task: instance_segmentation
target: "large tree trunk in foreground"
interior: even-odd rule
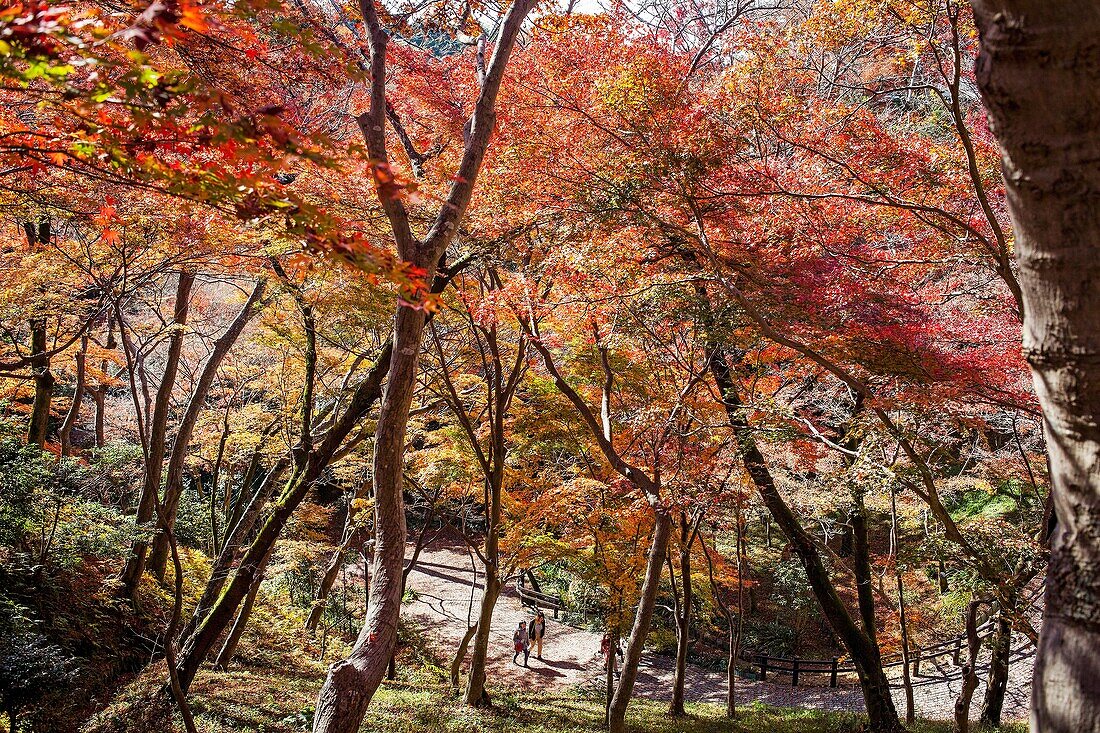
[[[206,613],[194,626],[194,631],[184,645],[184,652],[179,661],[180,686],[186,691],[202,663],[235,615],[237,608],[249,591],[259,569],[265,564],[287,522],[307,495],[310,488],[330,463],[347,436],[374,404],[381,392],[382,379],[391,361],[391,344],[386,344],[368,374],[358,386],[345,412],[314,449],[304,456],[304,465],[296,465],[282,494],[263,523],[257,535],[242,557],[235,573],[222,592],[209,594],[213,601],[207,609],[201,600],[196,616],[202,611]],[[226,554],[234,540],[227,540],[221,555]],[[260,509],[256,506],[250,508],[246,514]]]
[[[375,492],[375,552],[370,589],[370,601],[365,621],[349,658],[332,665],[318,699],[313,731],[329,733],[354,733],[359,727],[370,699],[384,677],[396,642],[401,600],[406,528],[403,498],[403,453],[408,415],[416,384],[417,364],[424,328],[424,311],[404,306],[399,309],[395,325],[393,353],[376,429],[374,470]]]
[[[650,629],[662,572],[662,568],[667,550],[672,523],[671,517],[665,509],[657,508],[655,512],[655,520],[644,579],[632,629],[628,640],[619,681],[608,709],[608,726],[610,733],[622,733],[625,729],[625,714],[632,695],[645,642]]]
[[[885,733],[903,730],[894,705],[886,676],[882,668],[877,648],[871,639],[852,618],[836,591],[818,550],[777,488],[742,409],[742,404],[723,349],[715,348],[711,354],[710,367],[740,449],[743,463],[763,502],[787,538],[805,570],[812,590],[828,622],[847,650],[857,670],[870,722],[870,730]]]
[[[191,290],[195,277],[193,273],[180,270],[174,304],[173,330],[171,331],[163,376],[155,398],[153,412],[148,430],[149,437],[144,480],[140,496],[136,519],[137,524],[145,524],[152,521],[159,494],[164,463],[168,414],[183,345],[184,333],[188,315]],[[121,576],[125,596],[134,598],[146,565],[148,543],[142,540],[135,542]]]
[[[410,407],[417,381],[417,362],[423,339],[425,310],[401,304],[396,312],[393,355],[376,428],[374,465],[375,499],[375,555],[367,617],[349,658],[331,666],[317,699],[313,733],[356,733],[372,696],[383,679],[395,647],[401,602],[406,530],[403,496],[404,443]],[[403,203],[380,186],[390,180],[385,135],[386,113],[386,49],[388,38],[373,0],[362,0],[360,6],[369,34],[371,82],[370,111],[357,119],[372,159],[381,205],[387,216],[401,259],[423,270],[428,281],[457,232],[468,205],[495,125],[497,97],[512,49],[534,0],[515,0],[504,17],[491,60],[481,79],[481,90],[468,123],[465,150],[447,197],[423,242],[416,241]]]
[[[974,71],[1000,145],[1025,304],[1024,351],[1032,369],[1036,391],[1043,410],[1057,526],[1052,537],[1044,616],[1034,674],[1031,729],[1044,733],[1087,733],[1100,731],[1100,680],[1095,661],[1100,655],[1100,289],[1100,75],[1100,5],[1093,0],[971,0],[980,34],[980,54]]]

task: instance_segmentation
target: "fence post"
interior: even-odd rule
[[[768,657],[765,655],[759,655],[757,657],[761,672],[760,679],[761,681],[765,681],[767,676],[768,662]]]
[[[960,666],[960,655],[962,647],[962,638],[958,637],[956,640],[955,647],[953,653],[953,662],[955,666]]]
[[[830,687],[835,688],[838,686],[838,658],[833,656],[831,664]]]
[[[798,686],[799,666],[799,659],[794,657],[792,665],[792,686]]]

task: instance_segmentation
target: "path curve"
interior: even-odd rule
[[[543,661],[531,657],[528,670],[512,663],[512,634],[519,621],[531,619],[531,611],[523,607],[512,583],[506,585],[495,609],[491,631],[488,667],[491,684],[537,685],[541,687],[563,688],[576,685],[599,687],[602,677],[599,633],[569,626],[548,618]],[[466,630],[468,621],[476,619],[480,605],[482,574],[474,572],[470,555],[464,546],[437,540],[425,547],[407,583],[412,597],[403,607],[403,619],[421,629],[438,647],[444,658],[449,661]],[[836,688],[753,681],[738,679],[735,687],[739,706],[755,701],[771,705],[835,711],[864,711],[863,699],[858,686],[846,685]],[[917,716],[932,719],[952,719],[953,705],[962,681],[958,670],[947,660],[928,661],[914,682]],[[1003,717],[1006,721],[1027,718],[1032,660],[1022,636],[1016,643]],[[642,698],[669,700],[674,668],[673,658],[648,652],[644,653],[634,694]],[[726,674],[689,663],[686,682],[687,700],[725,704]],[[988,645],[982,658],[982,679],[970,711],[976,719],[985,687],[984,668],[988,661]],[[899,688],[892,691],[900,713],[904,710],[904,692]]]

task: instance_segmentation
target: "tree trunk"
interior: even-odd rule
[[[105,401],[107,390],[105,385],[100,385],[88,391],[95,405],[94,423],[95,441],[95,447],[100,448],[104,447],[106,443],[105,428],[106,408]]]
[[[974,71],[1001,150],[1025,305],[1024,352],[1032,368],[1036,392],[1043,410],[1057,526],[1052,537],[1045,595],[1046,604],[1035,664],[1031,719],[1032,729],[1043,733],[1100,732],[1100,679],[1094,661],[1100,653],[1100,435],[1100,301],[1100,166],[1100,84],[1097,80],[1097,59],[1100,55],[1100,8],[1094,0],[972,0],[980,36],[980,52]]]
[[[690,643],[690,628],[693,599],[693,588],[691,574],[690,544],[693,530],[688,524],[685,517],[681,513],[681,539],[679,557],[681,585],[681,600],[677,602],[676,624],[677,644],[672,693],[669,712],[673,716],[684,716],[686,670],[688,647]]]
[[[355,541],[358,535],[358,530],[354,527],[350,507],[349,508],[348,526],[345,530],[345,535],[341,544],[333,553],[319,584],[315,599],[306,622],[306,629],[311,632],[316,631],[327,604],[327,598],[343,565],[344,555]]]
[[[47,337],[46,322],[44,318],[37,318],[31,321],[31,347],[32,353],[31,368],[33,372],[35,391],[28,431],[28,443],[43,448],[48,434],[50,411],[55,380],[50,368],[50,361],[47,355]]]
[[[723,597],[714,577],[714,565],[704,540],[700,535],[700,542],[707,564],[710,583],[714,599],[727,624],[727,673],[726,716],[732,720],[736,714],[735,682],[736,676],[736,663],[739,653],[743,620],[744,584],[742,566],[742,531],[740,507],[738,507],[735,551],[737,555],[738,581],[738,617],[735,625],[732,613]]]
[[[898,604],[901,642],[902,675],[906,706],[905,711],[905,719],[906,725],[910,726],[915,723],[915,704],[911,673],[909,652],[910,646],[907,612],[904,591],[904,586],[899,558],[900,552],[900,540],[897,529],[898,523],[896,500],[896,492],[891,491],[891,546],[893,557]]]
[[[616,622],[609,624],[608,636],[609,642],[607,659],[605,661],[605,704],[604,721],[605,727],[611,728],[611,705],[614,697],[617,662],[616,656],[618,652],[620,643],[620,633]]]
[[[478,631],[475,636],[465,695],[465,704],[479,707],[490,706],[490,699],[485,689],[487,656],[493,614],[502,584],[500,562],[499,541],[502,517],[502,488],[506,455],[503,432],[503,414],[498,412],[491,428],[493,446],[491,472],[486,478],[488,506],[488,530],[485,537],[484,552],[485,566],[483,570],[485,578],[478,623]],[[471,440],[476,437],[471,433]]]
[[[163,503],[169,526],[173,528],[183,488],[182,478],[184,466],[194,429],[222,363],[250,320],[259,310],[257,306],[265,290],[266,280],[259,279],[247,300],[223,334],[214,341],[211,351],[202,368],[178,428],[168,461]],[[166,535],[162,532],[155,537],[148,564],[151,571],[159,579],[163,580],[168,557]]]
[[[464,698],[466,704],[477,707],[490,707],[490,699],[486,691],[486,669],[492,617],[500,591],[501,583],[495,568],[486,568],[485,579],[477,625],[478,630],[474,636],[470,667],[467,677],[467,683]]]
[[[166,435],[170,404],[183,345],[185,326],[187,321],[191,290],[195,274],[180,270],[174,304],[173,330],[171,331],[163,376],[155,398],[153,412],[148,430],[149,438],[144,480],[140,496],[136,519],[139,525],[149,523],[153,518],[155,505],[158,499],[165,457]],[[121,576],[124,596],[134,598],[146,565],[148,545],[144,540],[135,542]]]
[[[954,733],[968,733],[969,727],[969,711],[974,692],[978,685],[976,666],[981,642],[976,631],[976,616],[978,607],[983,603],[979,600],[974,600],[969,603],[966,616],[967,660],[962,669],[962,685],[954,707]]]
[[[397,623],[400,612],[406,528],[403,500],[403,454],[408,415],[416,385],[417,363],[424,330],[424,311],[401,305],[395,323],[393,355],[376,427],[374,471],[375,497],[375,552],[370,592],[371,600],[363,626],[349,658],[331,666],[318,698],[314,723],[314,733],[354,733],[358,729],[370,700],[383,678],[397,638]]]
[[[376,541],[368,612],[349,659],[333,664],[316,699],[313,733],[355,733],[361,725],[368,703],[382,680],[395,647],[401,601],[406,529],[403,496],[404,444],[410,406],[417,384],[417,363],[423,340],[425,310],[404,304],[397,308],[390,368],[376,426],[374,464]],[[515,0],[500,23],[496,44],[469,121],[463,155],[445,201],[423,242],[418,242],[411,231],[408,213],[400,199],[379,189],[379,197],[402,260],[424,271],[426,279],[431,279],[441,258],[458,232],[491,139],[496,117],[496,102],[508,60],[534,0]],[[375,164],[376,183],[380,183],[380,165],[388,165],[385,134],[386,112],[386,49],[388,40],[374,0],[363,0],[360,5],[369,36],[371,79],[369,112],[356,118]]]
[[[75,357],[76,371],[74,391],[71,404],[59,432],[62,456],[70,456],[72,452],[71,433],[78,419],[83,397],[85,390],[85,366],[88,343],[88,338],[85,334],[81,340],[81,348]]]
[[[470,643],[478,628],[476,623],[469,627],[464,635],[453,656],[449,671],[452,688],[457,694],[459,687],[459,683],[461,664],[465,657]]]
[[[997,628],[991,642],[991,657],[986,689],[980,713],[980,724],[985,727],[996,728],[1000,727],[1004,701],[1007,689],[1011,656],[1011,646],[1012,628],[1009,615],[1016,610],[1014,604],[1010,607],[1002,606],[997,618]],[[1008,598],[1009,602],[1016,600],[1014,594]]]
[[[769,512],[784,533],[805,569],[812,590],[831,627],[846,648],[856,668],[870,721],[870,730],[882,733],[892,733],[903,730],[894,705],[886,676],[882,668],[877,648],[868,636],[854,621],[838,595],[818,550],[777,488],[741,408],[742,404],[723,350],[715,347],[711,353],[710,367],[740,449],[745,468]]]
[[[226,670],[231,662],[243,633],[246,628],[266,571],[266,562],[264,567],[259,570],[224,643],[215,660],[214,665],[217,669]]]
[[[357,386],[344,412],[324,434],[322,439],[304,456],[298,451],[298,459],[306,461],[304,468],[296,467],[283,492],[252,543],[246,551],[228,587],[220,591],[226,575],[213,574],[189,626],[191,633],[185,635],[184,653],[179,660],[181,685],[185,692],[199,667],[234,616],[236,609],[250,588],[257,563],[270,552],[290,517],[307,494],[309,489],[337,454],[344,441],[381,396],[384,375],[390,370],[394,343],[392,339],[385,344],[365,377]],[[461,261],[451,269],[436,276],[433,281],[431,293],[440,293],[467,262]],[[260,510],[264,502],[253,501],[238,524],[244,524],[249,514]],[[224,555],[232,559],[226,551],[231,549],[234,539],[228,539],[215,567],[215,572]],[[242,542],[247,532],[238,533],[234,528],[229,537]],[[223,573],[228,573],[229,563],[225,563]]]
[[[665,556],[668,545],[672,521],[667,511],[657,506],[655,510],[655,521],[643,584],[633,626],[628,641],[619,681],[608,710],[608,726],[610,733],[623,733],[625,729],[625,713],[632,695],[645,642],[650,629]]]
[[[873,575],[871,567],[865,504],[862,490],[857,488],[854,492],[855,503],[850,514],[850,520],[852,527],[853,549],[853,567],[856,585],[859,610],[863,629],[876,653],[879,654],[875,624],[875,606],[872,583]]]
[[[262,509],[271,497],[275,485],[289,461],[284,458],[267,474],[249,501],[247,507],[237,522],[231,525],[211,569],[211,573],[203,592],[189,621],[181,635],[181,648],[185,648],[190,637],[209,612],[222,590],[234,563],[238,558],[241,548],[251,534]]]

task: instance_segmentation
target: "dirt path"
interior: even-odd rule
[[[488,673],[491,679],[510,679],[520,684],[530,677],[537,679],[540,686],[552,685],[564,687],[583,683],[600,672],[599,653],[600,635],[561,624],[548,617],[542,662],[531,655],[528,670],[513,664],[512,634],[520,621],[530,621],[532,612],[522,607],[513,585],[508,584],[496,605],[491,630]],[[476,620],[480,607],[482,577],[479,572],[476,584],[469,554],[461,547],[436,544],[425,548],[407,584],[416,599],[404,605],[405,618],[423,628],[438,644],[445,658],[449,660],[471,622]]]
[[[531,657],[528,670],[512,663],[512,634],[519,621],[531,619],[531,610],[522,607],[513,585],[509,584],[499,599],[493,616],[488,663],[491,684],[527,685],[533,682],[540,687],[599,686],[601,682],[600,634],[564,625],[548,617],[543,661]],[[480,605],[481,575],[475,580],[471,558],[463,546],[436,542],[425,548],[409,579],[409,588],[416,598],[404,605],[405,620],[419,626],[438,644],[443,656],[449,660],[468,627],[468,621],[476,619]],[[858,687],[844,686],[837,689],[738,679],[736,685],[738,705],[756,701],[772,705],[836,711],[863,711],[863,699]],[[928,676],[915,679],[915,696],[918,717],[949,720],[961,682],[957,670],[948,664],[938,669],[923,669]],[[673,673],[673,659],[647,652],[643,657],[635,692],[636,696],[660,700],[669,700]],[[1003,719],[1007,720],[1026,718],[1030,692],[1031,656],[1013,660]],[[689,701],[725,703],[726,685],[725,674],[689,664],[685,691]],[[982,682],[974,696],[971,716],[976,719],[984,690],[984,669]],[[904,712],[904,697],[901,689],[893,690],[900,714]]]

